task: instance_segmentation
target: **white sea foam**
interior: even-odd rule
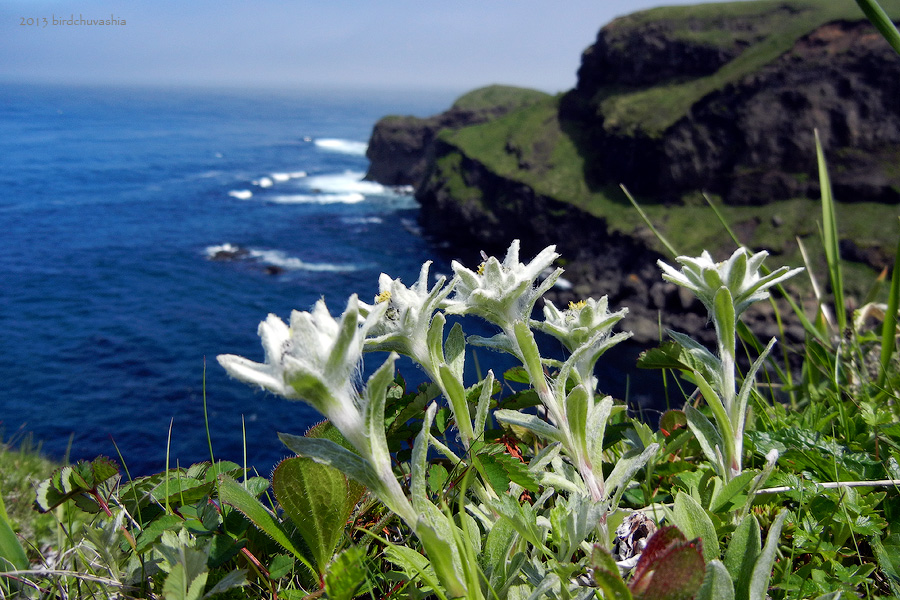
[[[293,172],[289,173],[289,177],[293,179],[302,178],[306,177],[308,172],[304,171],[295,171],[297,172]]]
[[[273,173],[269,175],[274,182],[281,183],[288,181],[291,177],[291,175],[287,173]]]
[[[320,272],[345,272],[357,270],[355,266],[326,263],[312,263],[304,261],[299,258],[287,255],[283,252],[278,250],[268,250],[250,249],[250,256],[270,265],[282,268],[288,270],[300,270]]]
[[[363,142],[342,139],[326,138],[314,140],[316,146],[324,150],[346,154],[357,155],[361,156],[365,155],[367,148],[367,143]]]
[[[228,195],[237,199],[244,200],[250,199],[254,194],[249,190],[232,190],[228,192]]]
[[[268,177],[263,177],[258,180],[253,182],[254,185],[257,185],[262,188],[267,188],[272,187],[273,183],[272,179]]]
[[[233,254],[238,253],[241,249],[240,247],[227,242],[220,245],[214,245],[208,246],[205,250],[206,255],[209,257],[213,257],[220,253],[226,253]]]
[[[356,171],[346,171],[340,174],[320,175],[307,178],[304,184],[312,190],[330,193],[347,193],[352,192],[357,193],[374,195],[387,193],[385,186],[374,182],[362,180],[364,173]]]
[[[365,196],[362,193],[351,192],[347,193],[335,194],[300,194],[282,195],[267,197],[266,200],[276,203],[283,204],[354,204],[365,200]]]
[[[374,216],[370,216],[368,217],[353,217],[342,219],[342,222],[352,225],[382,224],[384,220],[380,217]]]

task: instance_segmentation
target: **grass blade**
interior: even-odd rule
[[[900,34],[890,18],[875,0],[855,0],[866,16],[878,30],[895,51],[900,55]]]
[[[836,215],[833,196],[826,162],[818,131],[816,129],[815,134],[823,217],[823,242],[834,300],[837,324],[841,333],[846,327],[847,321],[842,272],[840,262],[839,244]]]
[[[679,254],[669,242],[655,227],[650,219],[625,187],[624,185],[619,185],[644,222],[649,228],[656,238],[660,241],[670,254],[673,257],[677,257]]]
[[[895,343],[897,320],[897,312],[900,307],[900,271],[900,241],[898,241],[895,258],[886,312],[882,328],[880,363],[880,371],[878,379],[878,386],[883,387],[890,361],[895,350]]]

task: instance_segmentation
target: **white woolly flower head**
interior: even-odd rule
[[[375,305],[360,304],[360,312],[367,316],[375,307],[382,306],[381,317],[374,323],[369,332],[369,337],[366,341],[367,349],[376,350],[393,350],[410,356],[415,345],[424,342],[433,315],[453,289],[455,281],[446,286],[446,277],[440,276],[429,291],[428,285],[429,271],[431,260],[422,265],[418,279],[411,287],[406,287],[399,278],[394,279],[383,273],[379,276],[379,293],[375,298]]]
[[[231,376],[252,385],[256,385],[287,398],[305,400],[335,424],[346,435],[361,431],[362,423],[354,382],[357,378],[366,333],[383,311],[383,306],[371,311],[365,320],[360,320],[357,297],[352,295],[340,319],[334,319],[323,300],[319,300],[310,312],[292,311],[290,326],[271,313],[260,325],[258,330],[265,353],[265,363],[258,363],[236,355],[220,355],[217,360]]]
[[[570,302],[566,310],[561,311],[549,300],[545,301],[544,312],[544,322],[532,321],[532,325],[537,329],[551,335],[559,340],[569,351],[573,352],[596,336],[608,337],[616,323],[622,319],[628,312],[627,307],[612,313],[608,312],[608,297],[604,296],[598,300],[591,298],[578,302]]]
[[[555,246],[549,246],[543,250],[527,265],[519,261],[520,240],[513,240],[502,263],[494,257],[486,258],[475,272],[454,261],[452,267],[458,280],[453,296],[446,303],[447,313],[477,315],[505,329],[517,321],[527,322],[537,299],[553,286],[563,269],[556,269],[537,286],[535,284],[541,273],[548,269],[559,255],[555,250]]]
[[[748,249],[742,247],[737,249],[728,260],[716,263],[707,251],[703,251],[699,257],[678,256],[676,260],[683,266],[680,271],[660,260],[657,264],[663,269],[663,279],[684,287],[692,291],[706,307],[708,311],[713,312],[717,292],[723,287],[727,288],[732,297],[736,316],[740,315],[754,302],[768,298],[770,288],[801,272],[802,268],[790,270],[784,266],[762,277],[758,271],[768,254],[765,250],[751,255]]]

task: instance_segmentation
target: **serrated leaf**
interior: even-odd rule
[[[294,560],[289,555],[283,554],[277,554],[270,560],[268,565],[269,577],[270,580],[277,580],[288,574],[292,569],[294,565]]]
[[[320,574],[325,574],[325,569],[344,533],[350,515],[358,499],[350,496],[350,488],[346,476],[332,467],[316,463],[311,458],[295,457],[282,461],[273,473],[272,484],[276,498],[288,517],[293,523],[311,551]]]
[[[153,521],[143,529],[137,537],[135,550],[140,553],[158,539],[164,531],[170,530],[175,531],[182,527],[183,520],[177,516],[168,514],[170,515],[163,515]]]
[[[661,417],[659,423],[659,428],[668,439],[676,430],[686,428],[687,426],[687,419],[684,411],[673,409],[665,412]]]
[[[483,453],[473,457],[481,471],[493,489],[499,494],[504,494],[508,491],[510,482],[514,481],[529,491],[535,492],[539,491],[539,486],[530,473],[526,465],[514,457],[503,454],[495,454]]]
[[[635,600],[689,600],[693,598],[703,582],[705,567],[703,556],[702,543],[699,539],[688,541],[683,534],[674,527],[662,527],[649,540],[637,564],[629,587]]]
[[[443,465],[437,464],[432,464],[428,467],[427,482],[429,491],[434,494],[441,494],[444,492],[444,488],[449,478],[449,474],[447,470]]]
[[[528,389],[510,395],[504,398],[498,405],[504,409],[513,410],[517,410],[534,407],[541,405],[541,401],[538,395],[534,389]]]

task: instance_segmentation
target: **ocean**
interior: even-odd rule
[[[341,311],[352,292],[371,302],[381,271],[412,284],[424,260],[435,259],[434,273],[449,273],[452,251],[422,235],[416,224],[417,204],[408,191],[364,181],[366,142],[377,119],[388,114],[431,115],[449,107],[454,95],[442,92],[300,91],[257,91],[74,87],[0,84],[0,382],[0,425],[4,439],[17,439],[29,432],[48,455],[75,459],[122,455],[132,475],[163,470],[168,446],[171,464],[187,465],[210,458],[203,409],[205,393],[215,458],[248,462],[265,475],[287,452],[275,436],[278,431],[301,434],[320,417],[308,406],[266,394],[229,379],[214,358],[223,352],[263,360],[256,326],[271,312],[287,320],[292,309],[306,310],[323,297],[334,315]],[[610,393],[623,394],[622,364],[608,366],[618,379]],[[407,364],[409,380],[416,380],[416,370]]]

